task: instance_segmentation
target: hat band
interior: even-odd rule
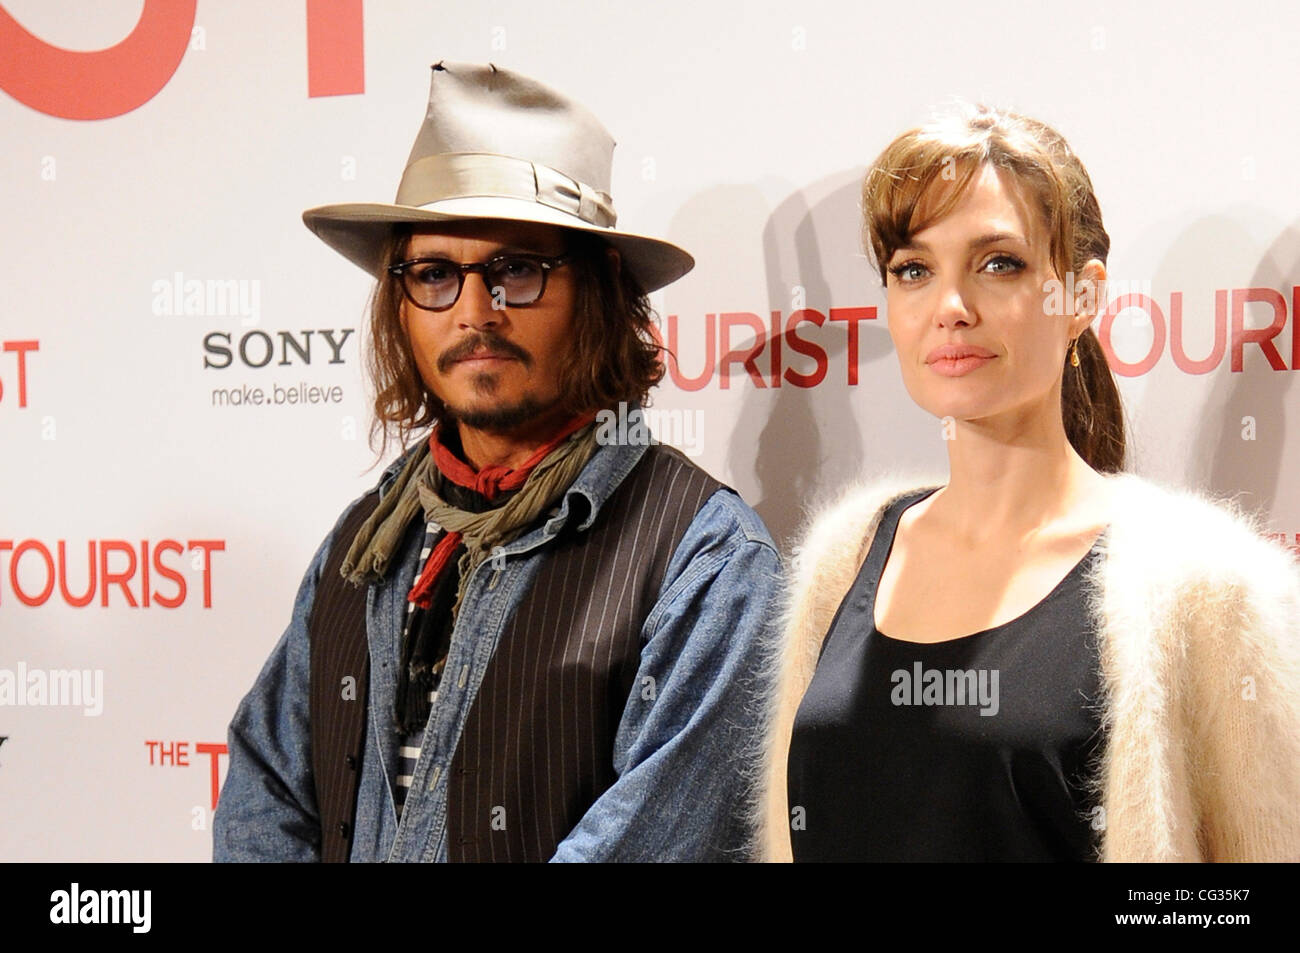
[[[425,207],[440,201],[470,197],[504,197],[536,202],[577,217],[591,225],[612,228],[617,222],[610,195],[579,182],[548,166],[502,155],[470,153],[445,153],[422,157],[409,165],[403,175],[396,199],[398,205]]]

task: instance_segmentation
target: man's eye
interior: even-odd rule
[[[448,263],[435,262],[417,265],[413,267],[412,274],[417,282],[427,284],[438,284],[447,282],[455,279],[455,269]]]
[[[531,278],[539,271],[539,267],[533,260],[525,258],[505,258],[498,261],[493,271],[500,279],[517,280]]]

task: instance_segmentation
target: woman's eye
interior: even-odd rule
[[[917,281],[924,277],[925,269],[919,262],[911,261],[895,266],[889,270],[894,277],[900,281],[905,282]]]
[[[999,255],[990,260],[985,266],[984,270],[988,271],[994,274],[1011,274],[1019,271],[1024,268],[1024,263],[1018,259],[1011,256],[1003,255]]]

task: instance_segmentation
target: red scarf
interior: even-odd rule
[[[490,465],[478,471],[461,459],[440,440],[441,426],[435,427],[429,438],[433,463],[445,479],[476,492],[492,502],[501,491],[510,491],[522,487],[535,467],[572,434],[591,423],[594,418],[591,413],[573,418],[517,468],[512,469],[501,465]],[[462,539],[462,533],[447,531],[435,546],[408,596],[408,600],[426,609],[430,606],[437,581]]]

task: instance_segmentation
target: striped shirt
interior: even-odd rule
[[[398,757],[393,788],[397,814],[400,818],[420,754],[423,741],[424,728],[404,736],[398,748]],[[408,600],[403,635],[404,643],[413,637],[412,626],[416,624],[430,625],[447,624],[445,620],[433,619],[426,614],[417,612],[417,603]],[[441,528],[431,522],[427,524],[419,562],[420,567],[425,565],[441,533]],[[432,668],[434,687],[428,694],[431,712],[436,703],[440,681],[446,659],[445,652]],[[456,572],[454,561],[444,570],[452,573]]]

